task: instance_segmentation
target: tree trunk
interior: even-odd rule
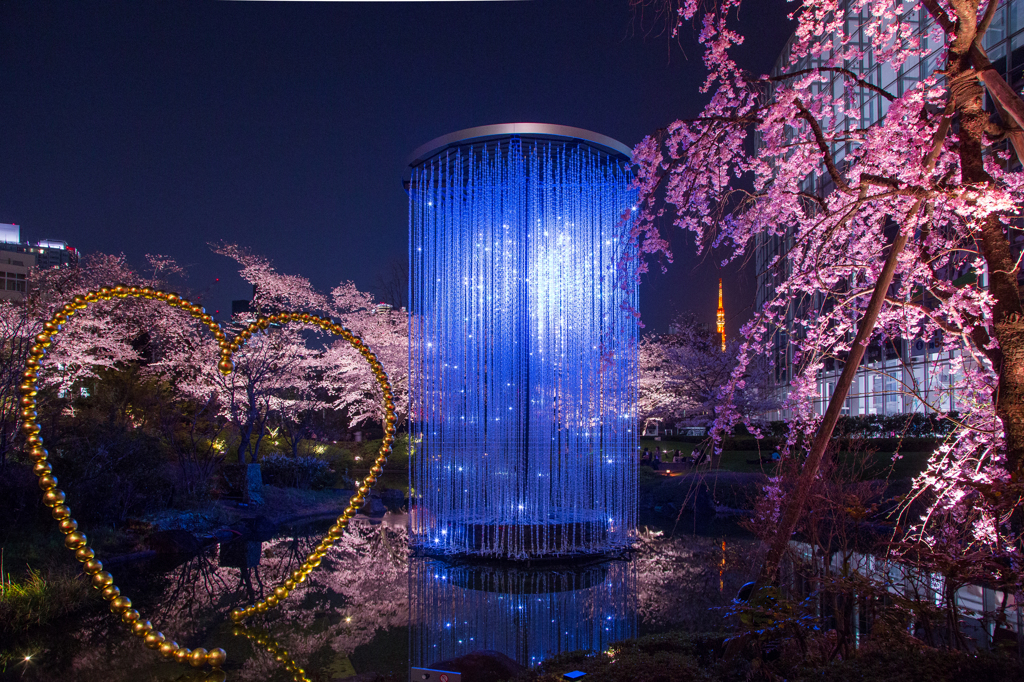
[[[1017,276],[1018,272],[1003,225],[997,215],[991,214],[982,225],[976,241],[986,262],[989,279],[989,291],[996,301],[992,310],[994,335],[999,343],[999,352],[990,355],[998,375],[998,388],[994,399],[996,413],[1004,427],[1007,462],[1011,474],[1024,475],[1024,324],[1021,319],[1022,309]],[[947,77],[960,126],[960,141],[958,146],[963,184],[991,184],[992,179],[983,166],[984,135],[990,115],[983,108],[983,88],[978,76],[985,76],[985,81],[994,97],[999,97],[1002,107],[1012,113],[1024,110],[1020,99],[991,68],[987,59],[975,44],[975,16],[958,17],[956,38],[951,45],[947,69]],[[1024,531],[1024,520],[1019,509],[1014,514],[1014,531]]]
[[[773,582],[777,576],[780,562],[794,533],[814,480],[817,475],[849,389],[859,367],[895,273],[899,255],[908,241],[909,235],[906,230],[901,228],[889,250],[887,258],[859,327],[844,367],[817,432],[795,488],[789,495],[774,539],[760,571],[751,594],[755,595],[759,589]],[[916,214],[921,202],[916,202],[909,215],[912,219]]]

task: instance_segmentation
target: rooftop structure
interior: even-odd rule
[[[34,244],[21,242],[20,225],[0,223],[0,299],[17,300],[23,299],[27,292],[28,280],[31,268],[65,267],[77,264],[80,258],[77,250],[62,241],[48,239],[42,240]]]

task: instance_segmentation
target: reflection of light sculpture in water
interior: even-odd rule
[[[514,558],[603,552],[627,546],[636,523],[635,359],[637,320],[628,310],[636,305],[632,270],[627,232],[636,192],[630,189],[629,152],[622,144],[585,131],[557,126],[516,124],[472,129],[427,144],[411,165],[410,204],[411,305],[410,332],[411,432],[423,436],[413,458],[411,479],[417,510],[411,531],[414,543],[449,553],[471,553]]]
[[[635,574],[632,564],[624,561],[614,561],[584,568],[550,569],[530,569],[514,566],[451,565],[435,559],[413,558],[410,567],[411,665],[422,667],[480,650],[499,651],[525,665],[532,666],[555,654],[578,650],[602,651],[612,642],[636,636]]]

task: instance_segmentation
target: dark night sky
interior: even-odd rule
[[[209,252],[207,241],[235,241],[271,258],[279,271],[307,276],[322,290],[348,279],[372,291],[379,267],[407,257],[407,199],[400,181],[411,151],[435,137],[471,126],[521,121],[556,123],[593,130],[631,145],[677,118],[695,115],[706,99],[698,91],[705,74],[691,34],[670,50],[665,36],[646,36],[625,0],[536,0],[520,2],[218,2],[202,1],[50,2],[43,0],[4,0],[0,6],[0,221],[21,224],[23,240],[62,239],[85,252],[122,252],[139,268],[146,253],[168,254],[189,267],[191,289],[201,291],[220,276],[203,301],[211,311],[250,293],[228,260]],[[648,329],[663,330],[673,310],[692,310],[713,324],[718,277],[723,276],[731,329],[748,316],[753,294],[752,273],[718,270],[710,258],[699,264],[687,240],[677,235],[668,275],[651,275],[641,288],[641,310]],[[742,22],[749,36],[740,56],[744,66],[762,73],[772,65],[790,31],[785,0],[757,0],[747,5]]]

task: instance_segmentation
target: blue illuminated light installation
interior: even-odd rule
[[[413,164],[410,181],[410,432],[414,437],[410,484],[413,490],[412,543],[441,552],[517,558],[601,553],[627,547],[636,525],[636,316],[634,275],[628,235],[636,198],[625,154],[579,137],[514,135],[458,141]]]

